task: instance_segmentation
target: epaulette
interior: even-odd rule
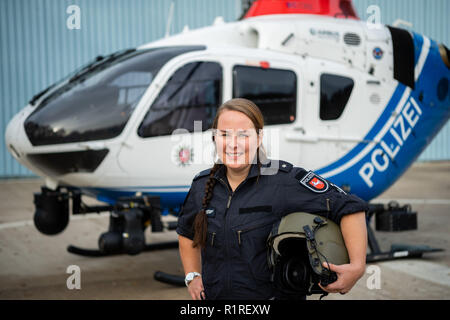
[[[211,168],[204,170],[200,172],[194,176],[193,181],[195,181],[200,178],[204,176],[208,176],[210,174],[211,170]]]
[[[261,173],[269,175],[275,174],[279,171],[286,172],[290,172],[294,166],[290,163],[282,160],[273,160],[271,159],[270,161],[262,165],[261,169]]]
[[[292,164],[286,161],[280,160],[279,161],[279,169],[282,171],[286,172],[290,172],[292,170],[293,166]]]

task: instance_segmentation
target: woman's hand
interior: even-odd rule
[[[201,276],[197,276],[190,282],[188,286],[188,290],[193,300],[205,300],[206,298],[205,296],[203,284]]]
[[[335,265],[330,263],[329,266],[331,271],[334,271],[337,275],[337,280],[325,287],[319,284],[320,287],[325,291],[331,293],[338,293],[344,294],[350,291],[355,284],[363,275],[365,271],[365,265],[346,264],[340,265]],[[328,269],[328,264],[324,261],[323,266]]]
[[[367,244],[367,234],[365,212],[356,212],[358,213],[349,214],[342,217],[340,224],[342,235],[348,252],[350,264],[335,265],[330,263],[329,268],[337,274],[338,279],[334,282],[325,287],[318,285],[325,291],[331,293],[339,293],[344,294],[350,291],[355,284],[363,275],[365,271],[365,267]],[[328,264],[324,261],[323,266],[328,269]]]

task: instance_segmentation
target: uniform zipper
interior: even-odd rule
[[[330,199],[327,198],[326,200],[327,210],[327,219],[329,219],[330,211]]]
[[[231,204],[231,201],[234,194],[247,180],[246,178],[242,183],[238,185],[236,189],[233,192],[231,189],[228,185],[223,179],[219,178],[218,180],[225,186],[229,193],[228,200],[226,208],[224,215],[225,220],[224,227],[225,246],[226,254],[226,261],[230,262],[229,255],[229,249],[227,235],[227,231],[226,233],[227,227],[227,212]],[[230,272],[228,272],[227,277],[227,291],[231,291],[231,281]]]
[[[227,228],[227,212],[230,206],[231,200],[234,192],[229,187],[226,182],[224,182],[221,178],[217,179],[225,186],[229,193],[228,200],[226,208],[224,215],[224,231],[223,231],[225,243],[224,242],[225,248],[226,256],[226,260],[229,264],[230,259],[229,258],[229,252],[227,234],[226,230]],[[227,272],[227,280],[226,291],[231,291],[231,283],[230,272]]]
[[[228,262],[230,261],[229,256],[229,251],[227,239],[227,212],[231,204],[231,201],[234,194],[241,186],[247,182],[247,179],[246,179],[238,185],[236,189],[233,192],[231,189],[228,185],[224,180],[220,178],[215,178],[217,179],[223,184],[228,191],[229,193],[228,200],[224,216],[225,221],[224,226],[225,249],[226,253],[226,261]],[[227,275],[227,283],[226,287],[227,291],[231,291],[231,283],[230,272],[228,272]]]
[[[228,199],[227,205],[226,208],[228,209],[230,206],[231,200],[234,193],[226,183],[226,182],[221,179],[218,180],[226,187],[226,190],[227,188],[229,194]]]
[[[214,240],[216,233],[217,232],[212,232],[211,245],[212,248],[214,245]]]
[[[264,222],[265,223],[260,224],[250,227],[240,230],[237,231],[238,237],[238,242],[239,246],[240,246],[242,242],[241,239],[241,234],[259,228],[263,227],[270,224],[273,224],[273,222],[268,223]]]
[[[230,195],[229,196],[227,206],[227,210],[230,206],[231,200],[233,193]]]

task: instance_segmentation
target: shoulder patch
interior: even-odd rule
[[[299,181],[300,184],[314,192],[318,193],[322,193],[326,192],[329,188],[329,185],[327,181],[323,178],[316,174],[312,171],[308,171]]]
[[[194,181],[204,176],[208,176],[210,174],[211,170],[211,168],[204,170],[200,172],[194,176],[193,181]]]

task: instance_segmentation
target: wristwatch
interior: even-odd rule
[[[186,275],[185,279],[185,283],[187,287],[189,284],[195,277],[200,276],[201,276],[201,274],[197,272],[190,272]]]

